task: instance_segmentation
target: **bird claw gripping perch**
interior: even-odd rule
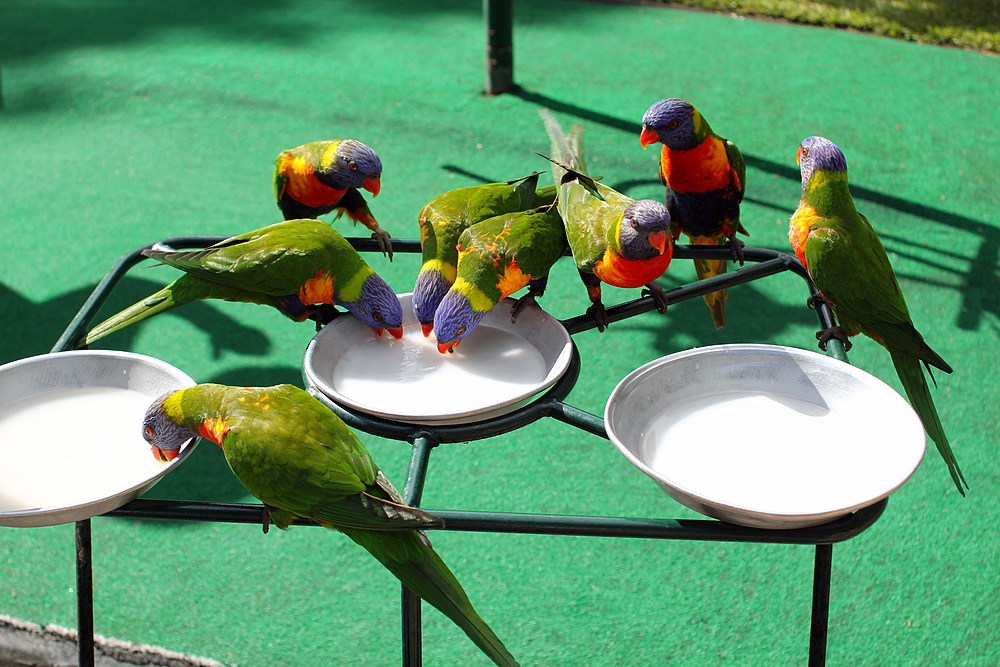
[[[379,227],[376,227],[373,231],[372,238],[376,240],[383,255],[387,256],[390,262],[392,262],[393,254],[390,234]]]
[[[816,337],[819,342],[819,348],[826,353],[827,349],[827,342],[832,338],[836,338],[842,342],[845,352],[850,350],[852,346],[847,333],[841,326],[836,325],[816,333]]]
[[[824,304],[830,307],[830,303],[821,293],[817,292],[808,298],[806,303],[809,309],[816,309],[817,305]]]
[[[734,235],[728,238],[726,245],[729,247],[734,262],[738,262],[740,266],[743,266],[745,261],[744,249],[745,243]]]
[[[656,303],[657,309],[660,314],[666,314],[668,303],[666,295],[661,287],[652,283],[647,285],[641,292],[641,296],[644,297],[648,296],[653,298],[654,302]]]

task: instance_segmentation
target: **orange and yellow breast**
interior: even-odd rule
[[[805,245],[811,230],[812,224],[818,219],[818,215],[814,208],[800,201],[799,207],[793,215],[790,221],[789,230],[789,241],[795,254],[801,263],[808,269],[805,254]]]
[[[319,208],[332,205],[339,201],[347,191],[329,187],[320,182],[315,176],[313,165],[302,156],[295,156],[289,153],[283,156],[280,168],[281,172],[288,178],[283,189],[292,199],[312,208]]]

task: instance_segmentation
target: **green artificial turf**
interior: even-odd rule
[[[997,52],[1000,48],[1000,3],[996,0],[823,0],[805,2],[794,0],[672,0],[671,3],[734,15],[767,17],[830,27],[855,29],[913,41]]]
[[[274,159],[279,150],[321,138],[354,137],[375,148],[385,165],[381,194],[371,205],[382,226],[397,238],[415,238],[422,203],[448,189],[543,171],[548,141],[536,111],[544,105],[564,124],[585,123],[589,170],[633,197],[662,197],[654,151],[639,148],[638,127],[644,109],[663,97],[685,97],[744,152],[748,169],[743,214],[751,245],[788,251],[787,222],[801,192],[794,154],[803,137],[821,133],[845,150],[855,199],[884,240],[918,328],[956,372],[936,375],[935,401],[972,490],[962,499],[933,447],[872,529],[834,549],[828,665],[990,666],[999,660],[1000,616],[994,362],[998,346],[998,113],[1000,74],[995,56],[852,33],[647,6],[617,6],[549,0],[515,3],[515,93],[485,98],[482,16],[479,3],[287,0],[148,1],[6,2],[0,28],[0,151],[5,169],[0,197],[0,363],[48,351],[99,279],[121,255],[147,242],[178,234],[236,234],[279,220],[270,186]],[[443,532],[430,536],[482,615],[523,665],[784,665],[806,661],[813,547]],[[103,635],[204,656],[242,667],[399,664],[398,585],[390,575],[343,535],[313,527],[263,535],[256,526],[94,518],[95,629]],[[695,518],[626,462],[606,440],[546,419],[512,434],[434,450],[422,507],[664,518]],[[599,415],[615,383],[640,364],[676,351],[725,342],[763,342],[815,349],[816,320],[800,278],[784,274],[730,290],[727,330],[716,331],[704,303],[694,300],[576,336],[584,369],[567,402]],[[202,381],[244,384],[297,383],[303,350],[314,332],[263,306],[200,302],[107,338],[101,345],[157,356]],[[73,526],[0,530],[0,615],[75,627]],[[213,444],[205,442],[148,497],[221,501],[250,501]],[[460,630],[424,604],[424,664],[488,665]],[[561,319],[583,313],[589,301],[571,263],[561,260],[540,305]],[[176,277],[174,269],[144,265],[126,277],[98,316],[107,316]],[[401,487],[410,447],[360,434],[391,480]],[[900,390],[887,354],[871,341],[858,339],[849,360]],[[370,262],[400,293],[412,289],[418,257],[399,254],[393,263],[374,255]],[[665,288],[695,280],[692,262],[677,261],[660,281]],[[740,438],[740,423],[706,423],[704,439]],[[45,437],[72,437],[72,424],[45,424]],[[608,304],[637,296],[632,290],[605,290]]]

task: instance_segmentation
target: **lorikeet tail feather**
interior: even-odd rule
[[[143,321],[164,312],[199,299],[212,297],[227,298],[219,293],[225,292],[228,288],[185,275],[156,293],[120,312],[94,327],[86,336],[80,345],[88,345],[110,334],[129,326]],[[233,288],[234,293],[241,291]]]
[[[725,305],[728,299],[728,289],[723,289],[703,296],[703,299],[710,309],[713,321],[718,330],[726,327]],[[727,272],[727,260],[704,260],[694,259],[694,263],[697,275],[699,280],[723,274]],[[726,246],[725,239],[716,240],[705,237],[691,239],[695,245],[711,245]]]
[[[946,463],[952,478],[960,493],[964,496],[968,485],[953,453],[940,421],[927,384],[920,361],[917,357],[900,350],[889,349],[893,363],[910,403],[920,418],[926,432],[935,443],[939,452]]]
[[[499,667],[520,667],[518,663],[482,618],[476,612],[459,582],[444,562],[432,548],[424,535],[415,531],[403,533],[389,533],[378,531],[362,531],[340,528],[349,537],[367,550],[408,588],[440,611],[462,629],[476,645]]]

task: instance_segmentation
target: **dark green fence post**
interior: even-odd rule
[[[486,36],[486,77],[485,94],[490,95],[498,95],[509,89],[513,84],[513,0],[483,0],[483,8]]]

